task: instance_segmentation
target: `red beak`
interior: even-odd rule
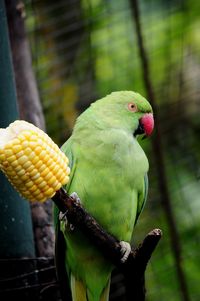
[[[154,127],[154,121],[153,114],[151,113],[147,113],[143,115],[139,121],[141,125],[143,128],[144,132],[146,136],[150,136],[152,134]]]

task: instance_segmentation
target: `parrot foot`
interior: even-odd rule
[[[59,212],[59,220],[62,221],[67,221],[67,217],[66,217],[68,210],[67,212],[67,209],[65,213]]]
[[[76,202],[79,204],[81,204],[81,202],[79,197],[77,193],[75,192],[74,192],[70,194],[70,198],[71,196],[75,201]]]
[[[122,255],[121,262],[124,263],[127,259],[131,251],[131,246],[128,242],[122,241],[120,241],[121,250],[120,250]]]
[[[65,222],[66,228],[67,229],[69,230],[67,231],[73,232],[75,229],[74,225],[68,222],[67,217],[67,212],[69,211],[67,211],[64,213],[60,212],[59,215],[59,219]],[[74,193],[70,194],[70,197],[72,197],[76,203],[80,204],[81,203],[77,193],[76,192],[72,192]]]
[[[70,194],[70,197],[72,197],[76,203],[81,204],[80,198],[79,197],[77,193],[75,192],[74,192]],[[75,228],[73,224],[69,224],[69,228],[71,232],[74,231]]]
[[[72,231],[70,232],[74,231],[74,226],[68,222],[67,218],[66,214],[67,215],[68,210],[67,209],[65,213],[60,212],[59,215],[59,220],[64,222],[66,227],[67,230],[68,228],[68,231]]]

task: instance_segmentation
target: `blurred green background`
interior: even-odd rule
[[[134,90],[146,96],[142,74],[141,59],[139,54],[134,22],[129,0],[59,0],[55,1],[47,0],[26,0],[26,27],[32,50],[33,66],[37,81],[48,133],[51,138],[60,146],[69,137],[76,118],[92,101],[115,90]],[[189,300],[196,301],[200,300],[200,255],[199,251],[200,243],[200,164],[200,29],[200,2],[193,0],[140,0],[139,0],[141,24],[145,46],[148,56],[150,68],[150,76],[155,94],[161,130],[162,142],[162,148],[167,176],[167,184],[171,200],[173,213],[179,237],[181,249],[181,262],[189,296]],[[163,231],[163,237],[151,260],[146,275],[147,301],[169,301],[187,300],[180,288],[180,280],[177,274],[173,248],[166,213],[162,204],[162,194],[158,188],[158,175],[155,163],[155,150],[153,153],[151,139],[142,142],[150,162],[149,182],[150,186],[148,201],[135,231],[135,243],[139,242],[149,230],[160,227]]]

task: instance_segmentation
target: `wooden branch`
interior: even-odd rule
[[[134,296],[134,301],[144,301],[146,293],[145,286],[145,273],[146,267],[150,259],[152,254],[156,247],[159,241],[162,236],[162,231],[159,229],[155,229],[150,232],[146,236],[141,244],[134,250],[132,252],[129,256],[126,262],[122,265],[120,269],[122,272],[125,278],[126,296],[126,300],[130,301],[133,300],[133,294]]]
[[[136,249],[133,249],[125,263],[121,263],[121,247],[119,243],[120,241],[105,231],[97,222],[82,206],[66,193],[62,187],[54,196],[52,199],[61,212],[66,214],[68,221],[78,228],[90,239],[93,244],[95,244],[105,257],[111,261],[123,274],[125,278],[126,294],[126,298],[128,301],[132,301],[134,295],[134,301],[141,301],[145,300],[145,295],[144,274],[149,260],[161,237],[162,233],[160,229],[155,229],[150,232]]]

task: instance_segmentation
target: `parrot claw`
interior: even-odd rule
[[[73,232],[75,229],[74,225],[68,222],[67,218],[66,214],[67,216],[67,210],[64,214],[60,212],[59,217],[60,220],[64,220],[66,225],[66,228],[69,230],[67,231]],[[74,192],[70,194],[70,197],[72,197],[76,203],[80,204],[81,203],[77,193],[75,192]]]
[[[69,229],[67,230],[71,232],[74,231],[75,227],[74,228],[73,224],[70,224],[67,219],[67,211],[68,213],[67,209],[65,213],[60,212],[59,215],[59,220],[64,222],[65,224],[66,229]]]
[[[122,241],[120,243],[121,249],[122,259],[121,257],[121,262],[124,263],[127,259],[131,251],[131,246],[128,242]]]
[[[66,213],[59,212],[59,220],[62,221],[66,221],[67,219],[67,217],[66,216],[68,211],[64,212]]]
[[[70,193],[70,197],[72,197],[76,203],[77,202],[79,204],[81,204],[80,199],[78,196],[79,195],[75,192],[74,191],[71,195]],[[61,211],[59,214],[59,218],[60,222],[62,220],[67,220],[67,216],[68,210],[65,211],[67,212],[62,213]]]
[[[82,204],[81,203],[80,199],[77,193],[75,192],[74,192],[70,194],[70,198],[71,196],[78,204]]]

